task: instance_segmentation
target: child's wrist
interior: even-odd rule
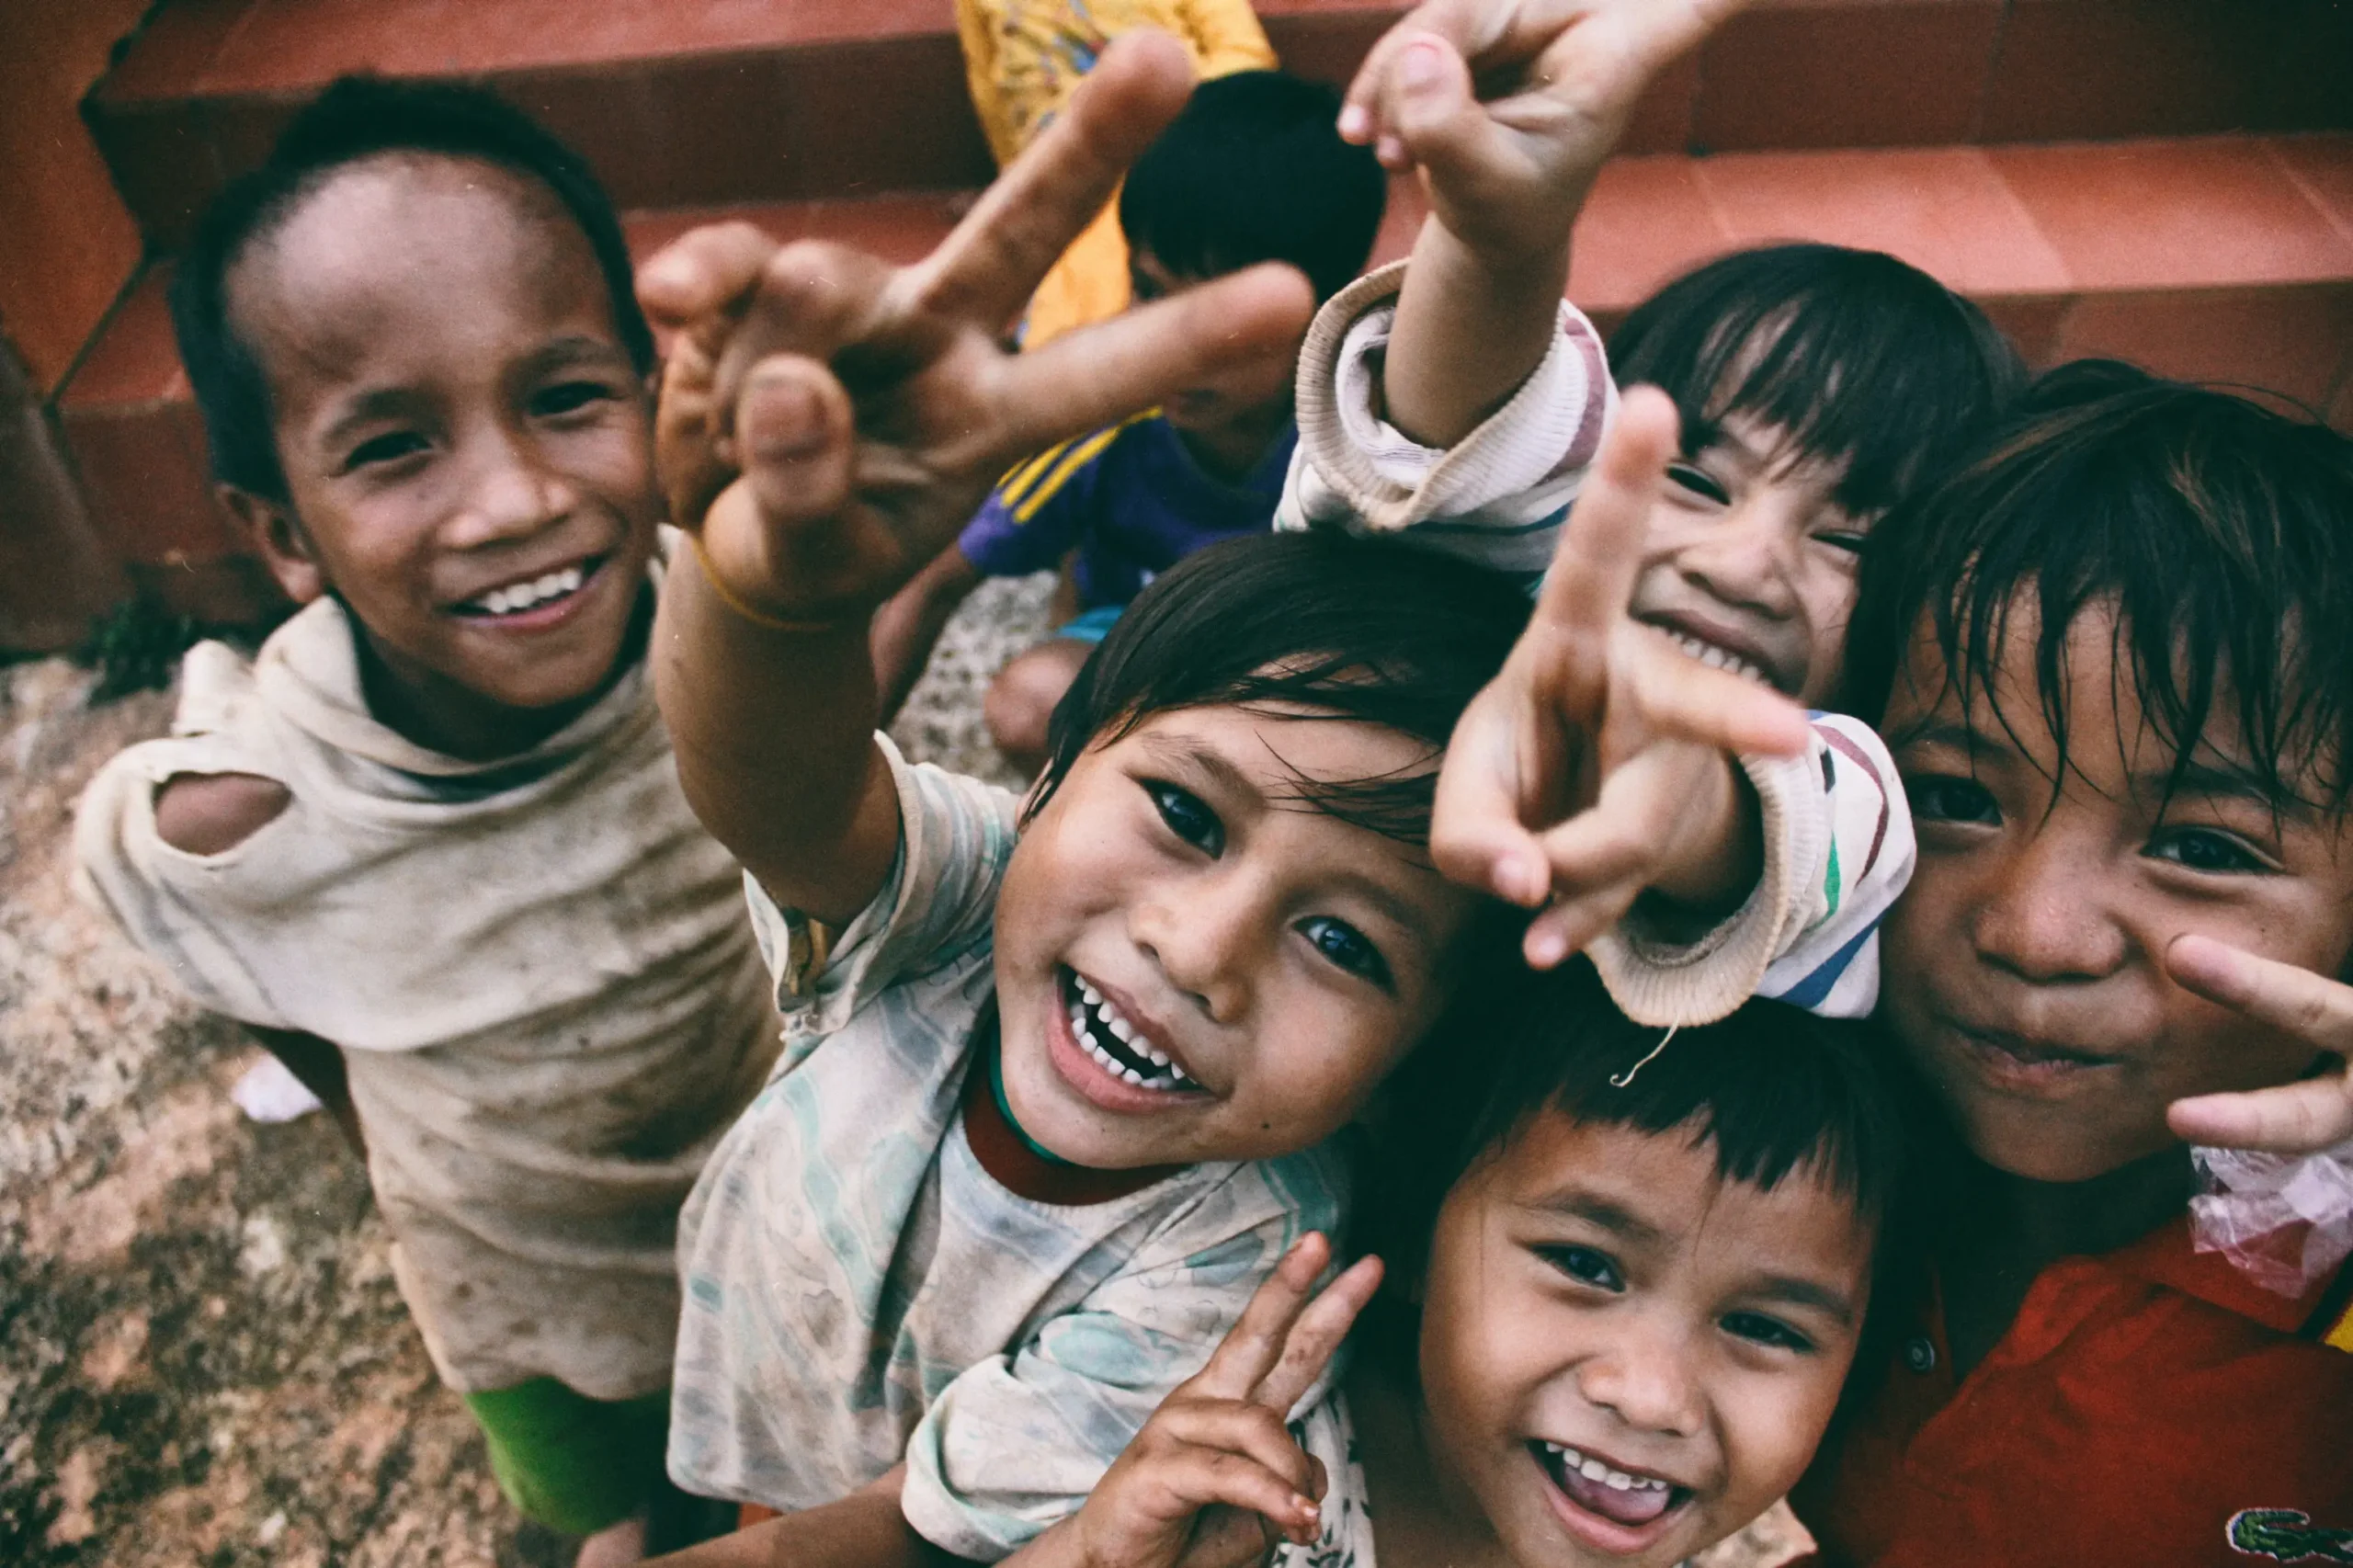
[[[729,585],[714,566],[699,535],[688,531],[686,538],[702,579],[712,594],[734,619],[769,631],[800,635],[828,634],[852,629],[863,629],[871,618],[871,609],[838,612],[821,610],[812,613],[781,613],[756,604]]]

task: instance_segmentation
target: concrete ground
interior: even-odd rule
[[[266,1127],[244,1119],[228,1090],[260,1054],[235,1027],[180,1002],[166,977],[73,897],[68,883],[71,813],[77,792],[108,756],[166,726],[170,699],[156,692],[88,709],[89,676],[59,660],[0,669],[0,1562],[29,1568],[215,1568],[566,1564],[574,1543],[517,1520],[491,1482],[480,1437],[455,1397],[439,1388],[394,1289],[363,1170],[324,1116]],[[1043,633],[1047,578],[988,585],[967,603],[896,729],[910,756],[1005,777],[977,720],[981,687],[1006,657]],[[1760,1568],[1783,1557],[1787,1534],[1770,1519],[1711,1558],[1711,1568]]]

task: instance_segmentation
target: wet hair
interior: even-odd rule
[[[1498,671],[1531,610],[1528,596],[1506,576],[1404,543],[1321,532],[1247,535],[1210,545],[1156,578],[1131,605],[1085,665],[1051,715],[1047,765],[1030,810],[1041,808],[1088,746],[1116,741],[1157,711],[1222,705],[1303,710],[1308,717],[1381,724],[1426,744],[1427,758],[1395,774],[1358,780],[1298,779],[1299,801],[1401,842],[1426,843],[1438,761],[1464,707]]]
[[[585,161],[527,115],[481,88],[348,75],[335,82],[292,119],[262,165],[232,182],[208,208],[172,281],[171,308],[179,350],[206,425],[212,473],[217,480],[276,501],[287,499],[287,484],[277,448],[267,379],[256,353],[230,319],[228,293],[233,272],[252,248],[268,240],[345,166],[381,155],[406,153],[479,161],[506,168],[535,181],[553,195],[589,243],[608,291],[614,330],[640,374],[650,374],[656,361],[653,335],[634,296],[631,265],[618,216]]]
[[[1388,180],[1370,150],[1343,142],[1335,128],[1342,99],[1335,89],[1278,71],[1248,71],[1216,78],[1197,87],[1185,108],[1130,169],[1120,198],[1120,222],[1131,249],[1150,252],[1167,270],[1188,278],[1208,278],[1266,261],[1287,262],[1305,272],[1320,301],[1336,293],[1363,270],[1383,215]]]
[[[2003,725],[1997,683],[2011,612],[2030,603],[2039,615],[2032,669],[2041,718],[2060,749],[2053,789],[2065,775],[2067,635],[2086,610],[2112,603],[2118,613],[2111,653],[2119,690],[2127,680],[2159,737],[2175,751],[2166,793],[2179,786],[2214,722],[2231,726],[2238,756],[2222,759],[2275,803],[2347,809],[2353,733],[2353,438],[2225,392],[2166,381],[2119,362],[2081,361],[2046,372],[2025,397],[2016,417],[1944,482],[1889,519],[1867,554],[1848,656],[1851,711],[1882,715],[1915,635],[1932,632],[1961,697],[1984,692]]]
[[[1858,518],[1875,518],[1934,476],[2009,404],[2027,375],[2015,348],[1977,307],[1918,269],[1884,254],[1819,244],[1796,244],[1741,251],[1704,265],[1664,288],[1630,314],[1608,342],[1613,371],[1621,385],[1656,384],[1677,403],[1687,457],[1706,449],[1727,417],[1738,413],[1781,431],[1795,452],[1846,467],[1835,494],[1840,506]]]

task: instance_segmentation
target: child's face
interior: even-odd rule
[[[1677,633],[1699,652],[1717,649],[1762,676],[1776,688],[1812,707],[1827,702],[1838,685],[1847,623],[1855,603],[1858,555],[1868,525],[1847,514],[1834,497],[1842,469],[1790,450],[1778,431],[1737,412],[1727,416],[1706,449],[1672,465],[1663,497],[1653,512],[1631,608],[1635,618]]]
[[[1262,357],[1249,366],[1238,368],[1221,380],[1188,390],[1165,402],[1161,416],[1174,428],[1207,436],[1228,432],[1264,438],[1265,429],[1290,417],[1292,397],[1292,360]],[[1131,250],[1130,259],[1131,304],[1141,305],[1173,295],[1212,279],[1170,271],[1149,250]]]
[[[233,319],[265,369],[290,503],[278,506],[245,496],[240,510],[267,512],[260,532],[278,577],[298,601],[336,591],[364,628],[386,671],[426,710],[483,700],[513,709],[543,709],[593,694],[610,673],[642,589],[661,506],[652,464],[649,397],[614,329],[608,289],[588,243],[551,195],[523,176],[473,160],[386,155],[341,169],[234,270],[229,292]]]
[[[1671,1564],[1742,1528],[1787,1492],[1805,1468],[1836,1406],[1866,1310],[1872,1238],[1851,1201],[1799,1169],[1768,1190],[1720,1178],[1712,1146],[1620,1127],[1584,1124],[1549,1109],[1456,1184],[1440,1210],[1423,1289],[1420,1368],[1426,1444],[1457,1507],[1483,1516],[1511,1560],[1526,1568],[1596,1563]]]
[[[2341,974],[2353,946],[2353,847],[2342,823],[2325,812],[2275,804],[2238,769],[2224,712],[2170,802],[2161,793],[2176,756],[2148,726],[2129,676],[2112,660],[2113,611],[2090,609],[2070,630],[2066,644],[2067,777],[2052,799],[2056,753],[2034,682],[2035,606],[2016,600],[1998,669],[1998,717],[1981,691],[1965,709],[1925,626],[1897,682],[1884,727],[1911,800],[1920,848],[1916,872],[1885,926],[1884,1008],[1904,1046],[1936,1085],[1977,1156],[2003,1171],[2042,1181],[2084,1181],[2173,1145],[2164,1113],[2173,1098],[2289,1082],[2312,1064],[2313,1048],[2197,997],[2166,976],[2163,959],[2175,937],[2192,931],[2326,975]]]
[[[1421,852],[1298,801],[1299,778],[1364,779],[1426,765],[1426,745],[1377,725],[1331,719],[1297,720],[1222,706],[1155,712],[1125,736],[1086,751],[1022,835],[997,903],[995,961],[1006,1095],[1024,1131],[1062,1157],[1101,1169],[1266,1156],[1306,1149],[1344,1125],[1443,1006],[1445,966],[1474,897],[1439,876]]]

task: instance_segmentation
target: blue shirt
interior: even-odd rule
[[[1056,447],[1010,470],[959,539],[959,549],[974,566],[989,575],[1016,575],[1052,568],[1075,545],[1077,586],[1082,608],[1125,604],[1158,574],[1190,553],[1224,538],[1269,530],[1298,436],[1288,423],[1256,467],[1236,484],[1206,473],[1165,419],[1151,414]]]

